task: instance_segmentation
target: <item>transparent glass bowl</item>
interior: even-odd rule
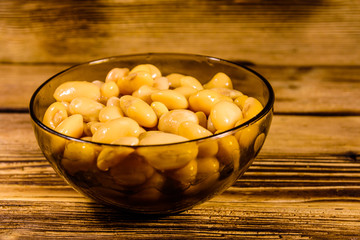
[[[30,113],[37,141],[43,153],[57,173],[61,176],[76,190],[86,196],[100,203],[135,213],[150,214],[170,214],[180,212],[191,208],[223,192],[245,173],[261,149],[269,130],[273,114],[274,94],[271,86],[266,79],[254,71],[245,67],[232,62],[212,57],[187,54],[157,53],[126,55],[102,59],[74,66],[57,74],[42,84],[34,93],[30,102]],[[224,72],[232,79],[234,88],[249,96],[257,98],[264,107],[259,114],[239,126],[222,133],[208,137],[185,142],[162,145],[134,146],[127,146],[103,144],[72,138],[61,134],[49,128],[42,123],[43,116],[48,106],[55,101],[53,94],[55,90],[61,83],[74,80],[86,81],[103,80],[111,69],[117,67],[126,67],[130,69],[137,65],[147,63],[153,64],[159,68],[164,75],[175,72],[193,76],[204,84],[217,72]],[[192,158],[192,165],[184,170],[158,171],[148,163],[148,157],[153,160],[164,159]],[[102,171],[97,168],[96,160],[102,153],[102,158],[113,157],[125,151],[129,153],[127,161],[106,171]],[[206,168],[215,161],[219,163],[219,170],[215,172]],[[65,152],[65,148],[75,147],[74,155]]]

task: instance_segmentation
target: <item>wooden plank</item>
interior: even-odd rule
[[[268,137],[261,152],[263,155],[280,156],[312,156],[314,157],[326,155],[324,156],[341,155],[356,159],[360,152],[360,129],[357,127],[360,126],[360,116],[315,117],[293,116],[284,116],[280,115],[274,117]],[[4,113],[0,115],[0,120],[3,124],[0,127],[0,154],[22,154],[26,156],[33,154],[38,155],[39,151],[34,137],[33,130],[28,114],[8,114]]]
[[[360,129],[357,127],[360,126],[360,116],[315,117],[293,116],[284,116],[280,115],[274,117],[268,137],[261,152],[262,155],[295,157],[298,156],[310,156],[314,157],[339,155],[346,156],[355,160],[358,156],[360,152]],[[0,120],[3,123],[0,127],[0,154],[22,154],[25,156],[31,156],[31,154],[39,155],[38,147],[34,135],[32,126],[28,114],[13,114],[1,113]]]
[[[52,76],[68,67],[68,65],[17,65],[1,64],[0,67],[1,80],[0,83],[0,102],[1,104],[0,109],[3,111],[23,111],[28,109],[29,102],[32,95],[35,90],[44,82]]]
[[[256,169],[255,166],[261,162],[258,160],[249,168],[248,172],[223,194],[231,202],[235,197],[237,202],[288,202],[331,201],[360,201],[360,178],[358,172],[356,175],[349,171],[344,171],[337,175],[332,174],[326,171],[320,175],[314,174],[311,169],[300,172],[295,171],[291,168],[284,168],[289,174],[282,174],[274,168],[271,173],[266,169]],[[4,162],[0,162],[1,170],[0,199],[5,200],[28,201],[59,201],[64,200],[74,202],[90,202],[87,199],[72,189],[63,179],[56,175],[48,163],[44,159],[42,168],[23,163],[19,164],[16,168],[12,167],[12,171],[7,171],[8,168]],[[332,170],[343,169],[344,161]],[[352,163],[353,167],[359,170],[359,163]],[[316,160],[312,160],[312,164],[316,164]],[[284,162],[291,160],[283,158]]]
[[[2,201],[0,236],[24,239],[38,238],[43,239],[112,239],[116,238],[127,239],[246,239],[357,239],[360,226],[359,218],[360,214],[358,202],[318,202],[286,204],[282,203],[249,203],[228,202],[219,197],[184,213],[160,218],[145,218],[141,216],[129,215],[91,203],[71,202],[52,202]]]
[[[267,66],[254,66],[253,69],[257,71],[269,80],[274,89],[276,98],[275,107],[275,112],[285,114],[317,114],[321,115],[334,114],[342,115],[340,114],[360,115],[360,99],[359,95],[360,85],[360,67],[279,67]]]
[[[310,117],[300,116],[296,117],[286,116],[275,116],[269,134],[269,138],[265,143],[263,150],[263,154],[286,155],[323,155],[329,154],[336,155],[341,154],[350,156],[359,154],[360,146],[360,129],[358,129],[360,117]]]
[[[340,189],[347,198],[360,197],[360,192],[358,188],[360,181],[360,165],[358,161],[360,153],[360,134],[359,129],[360,117],[315,117],[305,118],[301,116],[275,116],[269,135],[260,154],[248,171],[234,186],[244,192],[251,192],[251,196],[263,197],[265,192],[271,200],[280,196],[287,200],[290,196],[302,202],[304,198],[337,197]],[[67,186],[54,172],[39,150],[33,132],[32,127],[27,114],[8,114],[2,113],[0,117],[0,121],[4,124],[0,125],[0,187],[5,191],[0,191],[0,196],[11,199],[18,196],[18,192],[22,192],[24,199],[49,197],[47,191],[63,191],[62,187]],[[306,195],[297,195],[298,191],[308,192]],[[268,194],[277,188],[276,195]],[[32,190],[25,193],[27,188]],[[10,132],[8,126],[12,126]]]
[[[192,0],[184,2],[179,0],[166,1],[162,0],[140,1],[115,0],[109,1],[48,1],[2,0],[0,4],[0,45],[6,50],[0,52],[0,62],[58,62],[81,62],[91,59],[128,53],[151,52],[167,52],[171,51],[204,54],[234,60],[244,60],[259,64],[326,65],[360,65],[359,33],[360,25],[360,5],[355,1],[332,0],[328,1],[287,1],[277,0],[269,2],[265,0],[251,1],[216,1]]]
[[[314,117],[280,115],[275,117],[267,140],[259,156],[247,173],[230,188],[221,195],[184,213],[160,218],[147,218],[125,214],[89,201],[73,190],[55,173],[42,155],[36,144],[28,114],[0,113],[0,140],[0,239],[30,239],[34,238],[47,239],[131,239],[187,239],[191,238],[210,239],[341,239],[357,239],[360,227],[360,179],[359,175],[360,167],[358,160],[360,153],[359,136],[360,116]]]
[[[360,89],[360,68],[356,67],[302,67],[252,66],[251,68],[257,71],[269,80],[273,87],[276,95],[275,112],[283,114],[313,114],[327,115],[331,114],[340,115],[360,115],[360,98],[358,97]],[[0,83],[0,111],[26,111],[32,94],[42,83],[55,74],[69,67],[69,65],[51,65],[47,64],[35,65],[22,65],[0,64],[0,74],[2,77]]]
[[[29,115],[27,114],[0,114],[0,120],[3,124],[0,128],[0,154],[6,156],[11,156],[14,154],[17,156],[24,156],[25,158],[34,155],[39,156],[39,148],[37,145],[34,134]]]
[[[260,155],[242,178],[241,178],[226,192],[237,196],[237,201],[245,202],[258,200],[262,202],[269,201],[284,201],[299,202],[321,200],[337,200],[341,199],[346,200],[355,200],[360,198],[360,163],[348,158],[339,156],[335,157],[328,157],[328,162],[335,161],[337,162],[332,164],[320,162],[316,157],[301,158],[295,159],[288,157],[283,157],[277,161],[273,159]],[[0,159],[0,199],[14,200],[53,201],[59,201],[59,198],[74,201],[79,201],[80,195],[76,193],[57,175],[43,156],[35,157],[37,156],[30,157],[26,160],[19,161],[17,156],[2,156]]]

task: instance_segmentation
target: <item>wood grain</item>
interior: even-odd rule
[[[44,202],[25,202],[3,201],[3,212],[8,213],[2,220],[2,228],[1,233],[5,236],[23,239],[30,239],[36,237],[42,239],[171,239],[302,239],[358,239],[359,219],[359,210],[358,205],[351,202],[328,202],[294,203],[291,207],[282,203],[244,203],[232,202],[230,206],[223,198],[215,198],[215,199],[199,206],[194,209],[182,214],[156,219],[149,219],[127,215],[90,203],[58,202],[54,203]]]
[[[68,67],[68,65],[31,65],[18,65],[0,64],[0,102],[1,104],[0,109],[3,111],[23,111],[27,110],[29,103],[31,97],[34,91],[44,82],[52,76]]]
[[[331,191],[336,187],[341,186],[345,189],[353,187],[358,190],[360,181],[360,165],[359,161],[360,151],[360,130],[352,127],[360,125],[360,117],[339,117],[331,118],[317,117],[305,118],[301,116],[275,116],[269,135],[259,156],[244,177],[237,182],[236,186],[260,193],[266,188],[270,191],[278,187],[284,187],[290,191],[296,192],[296,188],[303,187],[303,191],[318,188],[319,192],[323,191],[322,187],[327,187],[326,191]],[[59,180],[41,153],[39,149],[27,114],[4,114],[0,115],[0,121],[4,124],[0,125],[0,137],[1,141],[0,150],[0,181],[3,186],[14,185],[14,187],[28,186],[53,187],[64,186],[63,182]],[[11,197],[11,191],[0,191],[0,196]],[[30,199],[34,191],[29,191],[29,195]],[[5,126],[13,126],[11,131]],[[305,197],[311,197],[309,192]],[[356,196],[360,195],[360,190]]]
[[[292,114],[333,115],[360,115],[360,100],[359,96],[360,88],[360,69],[357,67],[300,67],[278,66],[251,66],[251,68],[257,71],[269,80],[273,87],[276,95],[275,112],[281,114]],[[34,91],[38,87],[45,81],[52,76],[70,66],[71,65],[53,65],[45,64],[35,65],[31,64],[27,65],[15,64],[0,64],[0,74],[1,78],[0,85],[0,111],[27,111],[30,98]]]
[[[325,154],[326,155],[344,155],[355,158],[360,152],[360,129],[354,126],[360,126],[360,116],[317,117],[291,116],[284,116],[280,115],[274,117],[268,137],[262,150],[262,154],[280,156],[284,155],[291,156],[305,156],[309,155],[314,156]],[[2,113],[0,116],[0,121],[5,124],[0,125],[0,153],[23,153],[27,155],[38,152],[38,148],[34,138],[30,117],[28,114],[10,114]]]
[[[250,61],[258,64],[289,65],[360,65],[360,50],[358,46],[360,39],[360,4],[356,1],[325,0],[315,1],[290,1],[280,0],[270,1],[262,0],[252,1],[236,0],[232,1],[198,0],[181,1],[177,0],[166,1],[162,0],[142,1],[113,0],[83,1],[66,0],[62,1],[48,1],[2,0],[0,4],[0,58],[0,62],[16,63],[21,62],[31,63],[35,62],[68,63],[80,62],[103,57],[124,54],[144,52],[182,52],[204,54],[234,60]]]
[[[49,1],[1,0],[0,8],[0,240],[35,239],[241,239],[360,240],[360,47],[360,2],[335,0],[301,1],[267,0],[191,0],[187,1],[171,0],[117,0]],[[269,80],[276,94],[275,113],[270,131],[262,150],[247,172],[222,194],[183,213],[154,218],[126,214],[93,202],[72,189],[51,167],[37,145],[28,111],[29,98],[38,86],[53,75],[74,64],[104,57],[142,52],[181,52],[203,54],[227,59],[248,65]]]
[[[359,67],[338,67],[251,66],[272,82],[276,95],[275,114],[269,135],[260,154],[243,177],[221,195],[209,201],[181,214],[154,219],[127,215],[95,203],[76,192],[60,177],[56,174],[42,154],[36,142],[27,108],[31,93],[46,79],[70,65],[59,64],[1,64],[0,99],[1,103],[0,126],[0,239],[169,239],[342,239],[359,239],[360,223],[360,143],[359,73]]]
[[[356,116],[331,117],[275,116],[269,136],[260,154],[246,174],[225,192],[209,201],[181,214],[159,218],[147,218],[125,214],[102,206],[83,197],[66,184],[52,169],[38,148],[32,130],[28,114],[2,113],[0,117],[0,195],[0,239],[7,239],[154,239],[324,239],[357,239],[360,227],[360,164],[358,160],[360,155],[359,129],[352,129],[360,124],[360,117]]]
[[[336,66],[326,67],[292,67],[254,66],[253,69],[257,71],[268,79],[272,85],[274,89],[276,97],[275,108],[275,112],[283,114],[322,115],[360,115],[360,99],[359,95],[360,85],[360,67],[340,67]]]

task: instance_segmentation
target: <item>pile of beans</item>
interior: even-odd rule
[[[173,73],[163,76],[160,70],[152,64],[140,64],[131,69],[125,68],[115,68],[109,71],[105,79],[90,82],[82,81],[69,81],[58,86],[53,95],[56,101],[49,106],[44,115],[43,123],[50,128],[65,135],[98,143],[121,145],[116,148],[108,145],[103,146],[84,142],[69,141],[60,147],[62,154],[62,165],[71,175],[81,171],[87,171],[95,166],[98,170],[110,173],[117,184],[127,187],[150,185],[155,181],[159,184],[159,174],[186,184],[193,182],[197,179],[219,171],[219,169],[240,156],[237,155],[241,146],[240,136],[230,136],[200,143],[186,141],[210,136],[227,130],[239,125],[258,114],[263,108],[262,104],[256,99],[245,95],[239,91],[234,89],[230,77],[221,72],[214,75],[206,84],[202,84],[195,77],[177,73]],[[161,145],[176,142],[185,142],[180,145]],[[155,147],[133,147],[131,146],[159,145]]]

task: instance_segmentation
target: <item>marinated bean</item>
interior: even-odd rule
[[[139,138],[135,137],[121,137],[115,140],[116,141],[111,142],[111,144],[122,145],[134,146],[139,144]]]
[[[82,137],[79,139],[86,141],[92,141],[92,137],[90,136],[84,136],[86,137]]]
[[[123,117],[124,115],[119,107],[115,106],[106,106],[100,110],[99,115],[98,117],[100,122],[107,122],[107,121]]]
[[[184,195],[188,196],[192,196],[204,191],[204,192],[208,192],[210,187],[211,188],[212,188],[218,184],[220,183],[218,181],[220,174],[219,172],[210,175],[207,177],[203,179],[196,180],[197,184],[195,185],[190,186],[189,188],[184,191]]]
[[[168,112],[169,111],[165,104],[161,103],[163,102],[158,102],[154,101],[156,102],[152,102],[150,106],[151,106],[151,107],[154,111],[158,118],[159,119],[163,114]]]
[[[148,145],[165,144],[179,142],[184,142],[189,140],[189,139],[176,134],[168,133],[160,131],[149,131],[144,134],[145,135],[140,136],[140,140],[139,145]]]
[[[185,86],[181,87],[178,87],[173,90],[185,96],[186,99],[189,99],[190,96],[194,94],[198,91],[197,89],[190,87]]]
[[[214,134],[219,134],[225,132],[227,130],[216,130]]]
[[[246,149],[250,147],[254,142],[259,133],[259,128],[257,124],[253,124],[241,130],[235,134],[236,139],[237,138],[240,145],[241,149]]]
[[[55,152],[53,153],[59,156],[62,156],[64,151],[66,142],[68,142],[69,141],[65,139],[56,135],[52,135],[47,139],[46,140],[50,142],[50,146],[51,150],[49,151]]]
[[[143,204],[147,204],[158,201],[163,195],[159,190],[153,187],[151,188],[147,188],[143,189],[136,193],[132,195],[131,196],[131,200],[136,201],[137,201]]]
[[[93,138],[92,138],[94,142],[107,143],[111,144],[110,143],[116,140],[121,137],[138,137],[141,132],[141,129],[138,123],[134,120],[130,118],[126,117],[121,117],[123,118],[119,118],[112,120],[108,121],[99,127],[97,131],[93,134]]]
[[[185,137],[189,139],[195,139],[211,136],[212,134],[210,131],[196,123],[190,121],[187,121],[180,123],[178,129],[178,135]]]
[[[62,101],[61,104],[63,104],[65,107],[67,111],[68,115],[70,115],[69,107],[70,103],[68,102]]]
[[[134,152],[134,149],[129,147],[104,147],[97,157],[97,166],[100,170],[104,171],[108,171],[111,168],[121,163],[127,156],[133,152]]]
[[[100,88],[95,84],[89,82],[83,81],[70,81],[62,84],[58,87],[56,89],[53,95],[56,100],[58,101],[62,101],[71,102],[74,98],[79,97],[85,97],[93,100],[97,100],[100,99],[101,94],[100,92]]]
[[[236,99],[236,98],[241,96],[243,95],[240,91],[232,89],[224,88],[211,88],[211,90],[215,91],[222,95],[231,99],[232,100]]]
[[[262,111],[263,107],[261,103],[256,99],[252,97],[250,97],[245,100],[243,108],[243,115],[245,119],[249,119],[256,116],[256,115]]]
[[[151,64],[141,64],[136,66],[130,71],[130,73],[129,74],[141,72],[141,71],[148,72],[153,79],[157,78],[162,76],[161,71],[155,66]]]
[[[205,128],[207,128],[207,118],[204,112],[200,111],[196,112],[195,113],[199,120],[199,125]]]
[[[193,159],[183,167],[178,169],[166,172],[166,175],[175,180],[181,183],[186,186],[191,184],[195,181],[198,169],[197,162],[195,159]]]
[[[51,104],[46,111],[43,118],[43,123],[47,126],[53,129],[55,129],[62,121],[68,117],[67,108],[60,102],[55,102]]]
[[[228,165],[232,163],[233,163],[234,167],[235,170],[239,167],[240,153],[240,148],[239,144],[237,140],[233,135],[230,135],[225,137],[218,139],[218,145],[219,147],[217,155],[216,155],[219,162],[224,165]]]
[[[143,132],[138,136],[140,137],[138,137],[140,141],[145,138],[150,136],[154,134],[160,133],[164,133],[162,131],[154,130],[150,130],[148,131]]]
[[[254,143],[254,152],[258,152],[263,144],[265,140],[265,133],[260,133],[262,134],[258,135]]]
[[[215,88],[224,88],[233,89],[233,85],[231,80],[229,76],[222,72],[218,72],[220,73],[216,73],[208,83],[204,84],[204,88],[208,89]]]
[[[218,172],[219,170],[219,161],[214,157],[206,157],[202,158],[197,158],[197,178],[199,179],[203,179],[208,177]]]
[[[90,83],[92,83],[99,87],[100,89],[101,87],[104,83],[104,82],[99,80],[95,80]]]
[[[169,82],[169,87],[173,89],[176,88],[180,87],[181,85],[180,79],[185,76],[182,74],[176,73],[172,73],[166,76]]]
[[[210,118],[216,130],[226,130],[230,129],[234,127],[236,122],[240,120],[242,117],[242,113],[239,107],[235,104],[231,102],[225,101],[220,101],[213,106],[210,112],[209,118]]]
[[[105,79],[105,82],[116,82],[120,79],[124,77],[129,74],[129,69],[127,68],[113,68],[113,69],[109,71]]]
[[[111,81],[110,81],[103,84],[100,89],[101,95],[101,97],[103,101],[107,101],[108,99],[112,97],[116,97],[119,96],[120,91],[118,86],[115,82]]]
[[[201,111],[205,113],[207,115],[209,115],[212,107],[217,103],[224,99],[224,96],[212,90],[206,89],[199,91],[189,97],[189,103],[190,109],[196,112],[197,111]]]
[[[87,123],[83,122],[83,137],[80,139],[83,139],[84,137],[88,137],[91,139],[88,141],[91,141],[92,132],[91,131],[90,125]]]
[[[241,109],[242,111],[246,100],[248,97],[247,95],[242,95],[238,97],[234,100],[234,103]]]
[[[213,133],[215,133],[217,131],[216,128],[215,128],[213,123],[210,117],[209,117],[207,121],[207,129]]]
[[[146,102],[146,103],[150,104],[152,103],[151,94],[159,90],[155,88],[147,85],[144,85],[132,93],[132,96],[135,97],[139,98]]]
[[[92,135],[105,123],[97,122],[93,121],[95,122],[88,122],[87,125],[91,132],[91,136]]]
[[[180,85],[183,87],[189,87],[193,88],[197,90],[203,90],[203,87],[201,83],[195,78],[191,76],[185,76],[180,79]]]
[[[139,127],[139,135],[146,132],[146,130],[140,126]]]
[[[172,90],[168,89],[170,90],[160,90],[151,94],[151,97],[152,101],[156,101],[161,102],[166,105],[166,106],[169,110],[178,109],[186,109],[188,106],[188,102],[184,95],[176,91]]]
[[[72,141],[72,142],[67,143],[65,147],[63,158],[61,161],[61,163],[65,169],[69,172],[69,174],[73,175],[77,172],[82,171],[87,171],[92,168],[95,162],[95,160],[97,156],[97,150],[89,143],[84,143]]]
[[[199,121],[195,113],[189,110],[183,109],[178,109],[176,110],[172,110],[166,113],[165,113],[160,117],[158,125],[158,129],[161,131],[166,132],[177,134],[178,132],[179,125],[183,122],[188,121],[193,122],[197,124],[199,123]]]
[[[83,119],[82,115],[78,114],[74,114],[63,120],[54,130],[62,134],[75,138],[79,138],[82,136],[83,132]]]
[[[139,145],[165,144],[169,143],[180,142],[185,142],[179,145],[170,145],[151,147],[147,147],[145,146],[137,149],[137,152],[147,160],[151,166],[161,171],[166,170],[170,170],[177,169],[183,167],[192,160],[196,158],[198,151],[197,145],[193,142],[189,142],[185,143],[188,139],[175,134],[174,134],[155,131],[141,139]]]
[[[144,85],[153,86],[154,81],[150,74],[150,73],[143,71],[138,71],[140,72],[130,73],[126,77],[120,78],[117,82],[117,84],[119,88],[120,94],[127,95],[127,94],[131,94],[142,86]]]
[[[94,100],[84,97],[77,97],[72,100],[69,106],[69,110],[71,114],[81,114],[83,117],[85,122],[96,121],[98,121],[99,118],[99,114],[102,108],[104,108],[104,105]]]
[[[166,180],[165,178],[166,178],[163,174],[158,172],[159,171],[155,171],[153,175],[148,179],[146,183],[141,186],[141,189],[145,189],[152,188],[160,190],[162,189]]]
[[[110,174],[113,178],[116,183],[123,186],[127,187],[131,187],[138,186],[145,183],[154,173],[154,169],[144,160],[144,158],[136,154],[132,154],[127,157],[120,162],[122,163],[117,165],[110,168]]]
[[[138,98],[129,95],[125,95],[120,98],[120,106],[125,115],[135,120],[140,126],[151,128],[156,126],[158,120],[157,116],[152,108],[144,101]]]
[[[115,106],[120,108],[120,99],[117,97],[110,97],[107,101],[106,106]]]
[[[216,155],[218,152],[218,144],[216,139],[205,139],[205,140],[198,142],[198,158],[208,157],[212,157]]]
[[[246,122],[248,120],[244,118],[242,118],[235,123],[235,127],[236,127]]]
[[[153,87],[160,90],[165,90],[169,89],[169,82],[167,78],[165,77],[158,77],[154,79],[154,82]]]

